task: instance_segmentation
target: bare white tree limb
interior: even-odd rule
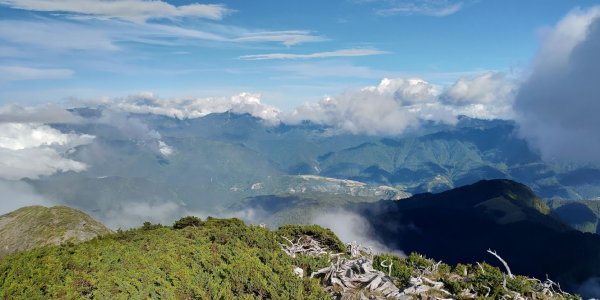
[[[499,256],[496,252],[491,250],[492,249],[489,249],[486,251],[494,256],[502,263],[506,270],[508,274],[509,278],[513,279],[514,277],[514,276],[511,271],[506,261]]]

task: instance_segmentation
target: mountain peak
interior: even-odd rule
[[[43,206],[28,206],[0,216],[0,258],[12,253],[46,245],[55,245],[67,242],[85,241],[111,232],[111,230],[79,210],[64,206],[45,207]]]

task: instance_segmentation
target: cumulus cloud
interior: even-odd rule
[[[446,90],[420,79],[384,79],[376,86],[371,86],[355,91],[350,91],[335,97],[327,97],[318,102],[308,103],[285,115],[283,119],[286,123],[297,123],[306,120],[319,124],[328,125],[345,132],[379,135],[391,135],[400,134],[408,129],[418,127],[424,121],[432,121],[453,124],[457,121],[457,116],[462,115],[473,117],[489,119],[509,116],[511,112],[510,105],[512,101],[513,87],[503,75],[486,73],[469,79],[462,79]]]
[[[8,105],[0,106],[0,123],[75,123],[81,121],[81,119],[59,105],[51,104],[32,106],[23,106],[15,104],[10,104]]]
[[[123,0],[119,1],[103,0],[89,0],[85,1],[73,0],[56,0],[52,1],[40,0],[0,0],[0,4],[13,8],[36,11],[68,13],[90,17],[103,18],[112,18],[138,22],[143,22],[150,19],[189,17],[207,18],[217,20],[222,19],[222,17],[231,11],[223,5],[219,4],[201,4],[197,3],[178,6],[159,0],[154,1],[142,0]]]
[[[555,28],[547,33],[536,58],[530,75],[521,86],[515,101],[515,109],[521,134],[531,141],[532,145],[539,148],[545,158],[572,161],[600,161],[600,137],[597,132],[600,128],[600,119],[597,114],[600,109],[600,86],[597,81],[600,76],[600,6],[585,10],[575,10],[558,23]]]
[[[441,97],[442,102],[453,106],[457,113],[480,118],[496,118],[511,119],[514,117],[512,108],[514,100],[518,87],[516,82],[508,78],[504,73],[494,72],[488,72],[483,74],[466,78],[461,78],[452,85],[446,88]]]
[[[133,95],[123,99],[110,100],[106,101],[110,106],[118,110],[131,113],[148,113],[173,117],[182,119],[187,118],[196,118],[205,116],[212,113],[221,113],[229,111],[242,114],[247,113],[251,115],[273,123],[279,122],[280,110],[270,105],[262,104],[260,94],[242,93],[229,97],[203,98],[176,98],[166,99],[160,98],[151,93],[140,93],[142,94]]]
[[[378,55],[387,53],[387,52],[375,49],[343,49],[341,50],[303,54],[281,53],[260,54],[254,55],[248,55],[240,56],[239,59],[246,60],[272,60],[295,59],[310,59],[321,58],[344,57],[348,57],[367,56]]]
[[[281,123],[296,124],[306,121],[331,127],[333,131],[357,134],[384,135],[398,135],[409,129],[418,127],[425,121],[430,121],[454,124],[460,115],[485,119],[508,118],[512,116],[511,104],[513,100],[515,85],[511,79],[501,73],[484,73],[479,75],[461,79],[451,86],[444,88],[420,79],[396,78],[385,78],[376,85],[348,91],[336,96],[325,97],[319,101],[306,103],[291,111],[282,111],[275,107],[262,102],[260,94],[242,93],[228,97],[188,98],[162,98],[150,93],[141,93],[122,98],[106,98],[96,101],[81,102],[87,105],[103,107],[104,114],[109,114],[97,121],[122,128],[123,134],[133,130],[145,135],[151,134],[151,138],[160,139],[158,132],[152,132],[141,121],[129,120],[128,113],[164,115],[181,119],[202,117],[214,113],[231,112],[241,114],[248,114],[264,120],[266,124],[277,125]],[[128,136],[132,138],[143,138],[131,132]],[[172,153],[167,147],[160,152]]]
[[[25,178],[37,178],[40,176],[53,174],[57,172],[62,172],[73,171],[77,172],[85,170],[86,165],[82,163],[64,157],[63,153],[67,150],[79,145],[90,143],[94,137],[89,135],[67,134],[61,132],[46,125],[37,124],[15,123],[0,123],[0,178],[14,180]]]

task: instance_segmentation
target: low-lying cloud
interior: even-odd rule
[[[82,120],[81,119],[57,104],[51,104],[32,106],[25,106],[14,104],[11,104],[0,107],[0,123],[76,123]]]
[[[54,202],[49,200],[48,197],[40,196],[30,185],[25,182],[0,179],[0,215],[13,211],[22,207],[34,205],[52,206]]]
[[[122,203],[116,203],[113,207],[105,208],[97,218],[108,227],[114,229],[120,228],[125,229],[141,226],[146,221],[156,224],[158,223],[167,225],[171,224],[177,219],[188,214],[182,205],[174,202],[151,203],[137,202],[126,202]]]
[[[431,121],[450,124],[455,124],[458,116],[463,115],[485,119],[508,118],[512,115],[512,105],[514,89],[514,85],[511,80],[501,73],[485,73],[478,76],[461,79],[453,85],[445,89],[420,79],[384,79],[376,86],[370,86],[359,90],[347,92],[335,97],[327,97],[318,102],[307,103],[282,118],[284,122],[295,124],[306,120],[319,124],[331,126],[341,131],[359,134],[384,135],[391,135],[400,134],[411,128],[419,127],[423,121]]]
[[[195,98],[160,98],[151,93],[141,93],[139,94],[130,96],[123,99],[108,100],[107,105],[118,110],[130,113],[147,113],[159,115],[163,115],[182,119],[202,117],[212,113],[217,113],[230,112],[243,114],[247,113],[270,122],[278,122],[280,112],[277,108],[262,103],[260,94],[242,93],[229,97]]]
[[[65,157],[64,152],[74,147],[81,145],[90,143],[94,137],[86,134],[63,133],[46,125],[23,123],[0,123],[0,179],[18,180],[24,178],[37,178],[44,175],[50,175],[59,172],[73,171],[78,172],[87,169],[85,164]]]
[[[317,215],[310,223],[317,224],[330,229],[345,243],[353,242],[354,241],[365,247],[370,247],[375,253],[393,253],[402,257],[407,256],[399,249],[390,249],[380,242],[373,238],[372,228],[367,220],[358,214],[344,210],[338,210]]]
[[[521,86],[516,98],[515,109],[520,127],[520,133],[539,149],[545,158],[572,161],[599,161],[600,136],[598,132],[600,125],[598,114],[600,110],[600,86],[597,81],[600,76],[600,7],[595,7],[588,10],[576,10],[569,14],[554,28],[548,32],[535,61],[530,75]]]
[[[281,123],[294,125],[307,121],[332,128],[337,132],[358,134],[381,135],[395,135],[400,134],[411,128],[418,128],[425,121],[453,124],[457,122],[457,117],[462,115],[484,119],[509,118],[513,117],[512,105],[516,88],[515,80],[502,73],[485,72],[480,75],[462,78],[449,87],[442,87],[417,78],[385,78],[377,85],[347,91],[339,95],[326,97],[316,102],[308,102],[291,111],[283,111],[273,106],[263,103],[260,94],[242,93],[229,97],[185,98],[162,98],[150,93],[141,93],[122,98],[107,99],[89,102],[85,105],[97,105],[111,110],[125,113],[162,115],[182,119],[203,117],[213,113],[231,112],[241,114],[248,114],[264,120],[266,124],[277,125]]]

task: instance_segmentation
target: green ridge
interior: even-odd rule
[[[88,240],[100,235],[111,233],[111,230],[84,213],[78,210],[64,206],[57,206],[49,208],[41,206],[28,206],[4,215],[0,216],[0,256],[0,260],[7,255],[16,252],[30,249],[41,246],[61,244],[67,242],[78,242]]]

